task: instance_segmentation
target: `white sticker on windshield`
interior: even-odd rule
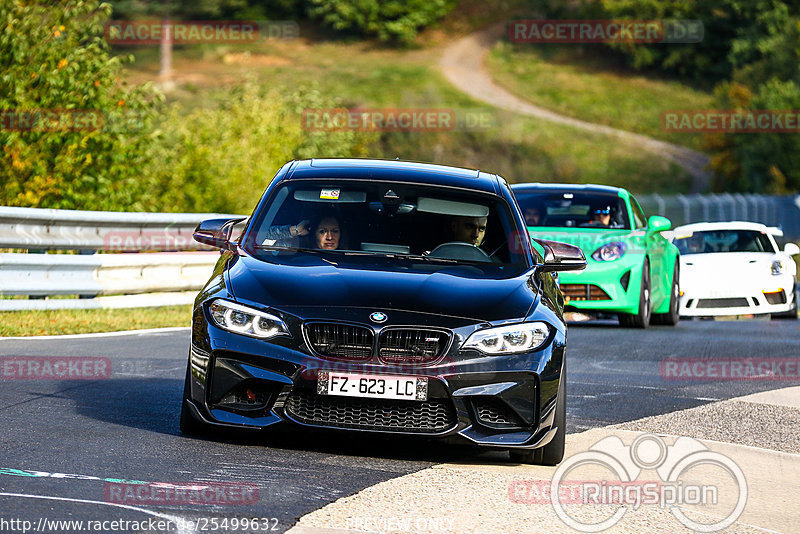
[[[322,189],[320,193],[320,199],[338,200],[340,195],[340,189]]]

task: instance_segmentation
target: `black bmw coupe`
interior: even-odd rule
[[[509,450],[514,460],[555,466],[564,454],[566,398],[566,327],[562,317],[563,301],[553,272],[584,269],[586,260],[578,248],[541,240],[535,249],[511,190],[503,177],[475,170],[400,161],[337,159],[317,159],[287,163],[278,171],[237,239],[230,238],[237,219],[204,220],[195,231],[194,239],[223,250],[212,276],[195,301],[180,430],[188,434],[200,434],[224,427],[262,429],[276,425],[296,425],[322,429],[454,438],[482,446]]]

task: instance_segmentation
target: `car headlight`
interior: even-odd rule
[[[597,261],[612,261],[620,258],[626,253],[626,244],[623,242],[611,242],[602,246],[592,253],[591,257]]]
[[[531,322],[487,329],[474,332],[463,345],[462,349],[472,348],[486,354],[494,355],[520,353],[536,350],[545,342],[549,334],[549,327],[543,322]]]
[[[219,299],[213,301],[209,306],[210,315],[214,323],[222,329],[235,333],[266,339],[282,335],[290,335],[287,327],[282,319],[274,315],[229,301]]]
[[[783,265],[781,261],[780,260],[776,260],[772,262],[771,267],[771,274],[774,275],[779,275],[783,274]]]

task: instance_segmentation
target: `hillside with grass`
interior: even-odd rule
[[[298,40],[266,42],[245,48],[232,46],[176,48],[173,63],[177,88],[168,95],[168,101],[179,103],[187,109],[224,106],[229,86],[244,83],[252,83],[280,94],[289,94],[301,87],[308,87],[336,101],[335,106],[354,108],[455,109],[457,114],[473,113],[489,118],[488,124],[471,128],[429,132],[379,132],[372,135],[363,155],[370,157],[416,160],[479,168],[502,174],[511,182],[552,181],[613,184],[637,191],[680,192],[688,190],[690,177],[677,166],[615,139],[533,119],[487,106],[464,95],[443,79],[436,65],[446,39],[412,49],[396,49],[369,42],[313,36],[313,27]],[[155,50],[136,55],[136,62],[126,70],[132,82],[154,80],[158,68]]]
[[[605,48],[590,44],[576,44],[566,45],[550,44],[536,45],[499,42],[493,48],[488,58],[487,65],[495,81],[519,97],[534,104],[571,117],[636,133],[695,149],[701,149],[702,136],[698,134],[667,132],[662,128],[661,115],[664,111],[706,109],[713,105],[713,94],[654,72],[642,73],[631,69],[614,53]]]

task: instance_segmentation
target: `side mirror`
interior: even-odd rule
[[[231,249],[230,236],[234,225],[244,220],[244,218],[238,218],[236,219],[211,219],[203,221],[197,226],[193,234],[194,240],[207,245],[225,250]]]
[[[543,247],[544,251],[544,263],[537,268],[537,272],[570,271],[582,270],[586,268],[587,262],[582,250],[578,247],[564,243],[534,238],[537,243]]]
[[[669,230],[671,227],[671,221],[664,217],[654,215],[649,218],[648,222],[647,233],[650,234]]]
[[[786,243],[784,249],[784,253],[790,256],[794,256],[795,255],[800,254],[800,248],[797,244],[793,243]]]

